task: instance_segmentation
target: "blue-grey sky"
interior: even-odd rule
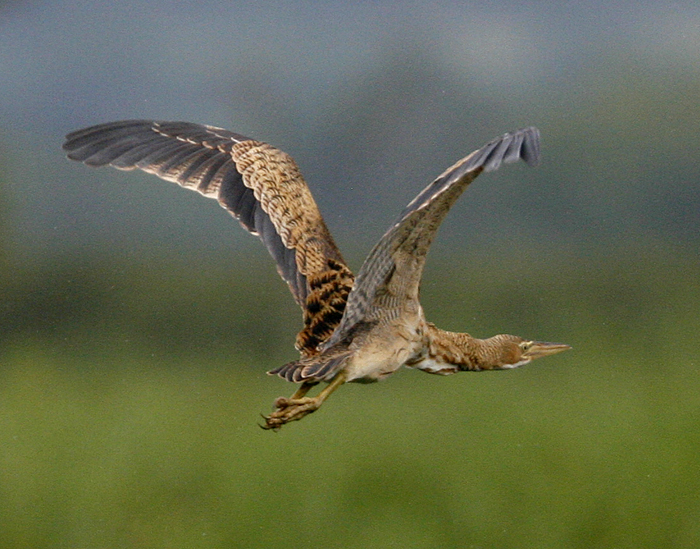
[[[107,245],[118,248],[148,247],[175,241],[185,249],[217,248],[216,242],[246,238],[216,205],[152,178],[108,170],[91,170],[64,159],[60,147],[64,133],[93,123],[130,118],[185,120],[218,125],[272,143],[292,153],[301,166],[339,243],[366,249],[417,192],[448,165],[498,134],[532,123],[543,130],[544,164],[534,172],[512,167],[479,184],[451,216],[447,226],[469,231],[454,241],[485,243],[484,234],[507,243],[516,235],[535,240],[558,235],[565,241],[589,244],[623,235],[633,240],[694,240],[700,227],[699,179],[700,7],[696,2],[401,2],[71,1],[0,2],[0,156],[1,200],[9,203],[10,237],[19,258],[48,258],[77,252],[96,253]]]

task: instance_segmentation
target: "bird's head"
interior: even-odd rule
[[[542,357],[552,355],[572,348],[566,344],[527,340],[517,336],[501,334],[484,341],[491,347],[489,354],[491,359],[490,364],[485,364],[483,369],[510,369],[518,367],[528,363],[535,359]]]

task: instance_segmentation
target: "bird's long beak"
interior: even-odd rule
[[[528,350],[523,355],[527,357],[533,359],[551,355],[571,349],[570,345],[558,343],[544,342],[534,341]]]

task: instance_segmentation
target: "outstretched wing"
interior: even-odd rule
[[[494,171],[504,162],[509,163],[521,159],[531,166],[539,162],[539,131],[532,126],[497,138],[449,168],[418,195],[404,210],[398,220],[380,240],[366,259],[357,277],[354,288],[350,294],[344,316],[337,330],[326,344],[327,348],[341,340],[360,322],[379,322],[398,317],[407,299],[418,299],[418,290],[427,253],[439,226],[449,210],[469,184],[482,172]]]
[[[303,308],[305,327],[296,339],[299,350],[307,354],[313,354],[317,345],[330,335],[340,320],[353,279],[296,164],[289,155],[267,144],[219,128],[184,122],[165,122],[142,120],[129,120],[98,125],[69,133],[63,146],[69,158],[93,166],[110,166],[123,170],[140,169],[216,200],[238,220],[244,228],[261,239],[276,263],[279,274],[287,282],[296,302]]]

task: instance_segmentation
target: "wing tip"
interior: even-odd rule
[[[526,164],[532,167],[536,166],[541,162],[540,139],[540,133],[538,128],[533,125],[518,131],[524,136],[521,152],[521,158]]]
[[[478,150],[471,164],[471,168],[483,167],[485,173],[497,170],[502,163],[511,163],[521,160],[531,167],[537,166],[541,161],[540,146],[540,131],[534,126],[529,126],[503,135],[490,142]]]

